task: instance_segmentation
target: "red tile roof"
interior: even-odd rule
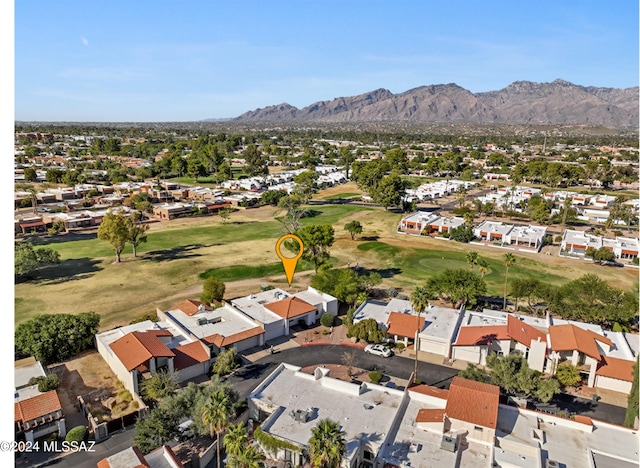
[[[514,340],[530,348],[531,341],[537,341],[546,342],[546,334],[526,323],[511,315],[508,315],[507,326],[507,334]]]
[[[611,340],[590,330],[583,329],[572,324],[563,324],[565,325],[550,326],[549,331],[551,342],[551,349],[554,351],[570,351],[577,350],[586,355],[600,361],[601,356],[596,341],[612,346]]]
[[[596,370],[596,375],[613,378],[630,382],[633,382],[633,366],[635,365],[635,361],[630,361],[617,358],[603,356]]]
[[[388,325],[387,333],[390,335],[395,335],[415,339],[416,331],[423,331],[425,321],[424,317],[416,315],[397,312],[391,312],[387,320],[387,327]]]
[[[175,354],[174,363],[174,370],[180,370],[201,363],[208,361],[210,357],[208,350],[205,350],[205,346],[199,340],[185,345],[178,346],[172,350]]]
[[[243,341],[243,340],[266,333],[262,327],[255,327],[248,330],[231,335],[225,336],[219,334],[215,334],[207,336],[202,339],[206,343],[215,345],[219,348]]]
[[[187,299],[178,304],[174,309],[180,310],[190,317],[196,314],[201,306],[206,310],[213,310],[200,301],[196,300]]]
[[[17,421],[27,422],[57,411],[61,411],[61,404],[56,391],[52,389],[51,391],[14,403],[14,420]]]
[[[421,385],[417,385],[409,387],[409,390],[417,393],[442,399],[447,399],[448,395],[448,390],[420,384]]]
[[[480,426],[495,429],[497,424],[500,390],[498,386],[465,379],[457,376],[452,379],[449,389],[449,393],[446,406],[446,413],[448,417],[459,420],[468,422]]]
[[[153,357],[174,357],[175,355],[157,336],[165,336],[168,331],[154,330],[144,332],[133,332],[129,333],[110,344],[110,347],[128,371],[130,371],[143,364]]]
[[[264,304],[264,307],[283,318],[288,319],[303,315],[317,310],[316,307],[294,296],[288,298],[266,304]]]
[[[428,409],[424,408],[419,410],[415,419],[415,423],[424,422],[444,422],[445,409]]]
[[[453,345],[456,346],[468,346],[487,345],[496,340],[507,340],[511,339],[507,332],[507,325],[499,325],[495,326],[464,326],[460,328],[457,339]]]

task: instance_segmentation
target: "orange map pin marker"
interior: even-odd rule
[[[289,286],[290,286],[294,275],[297,262],[301,257],[303,253],[304,246],[301,240],[298,236],[291,234],[285,234],[278,239],[275,250],[277,255],[282,261],[285,272]],[[298,254],[294,257],[290,258],[286,257],[282,254],[280,249],[283,242],[288,239],[292,239],[298,242],[300,248]]]

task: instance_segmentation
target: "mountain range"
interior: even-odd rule
[[[300,123],[306,122],[331,123],[383,122],[444,123],[543,125],[550,124],[603,126],[608,128],[637,129],[639,124],[639,87],[621,89],[576,85],[561,79],[548,83],[538,83],[527,81],[517,81],[498,91],[473,93],[455,84],[445,84],[422,86],[397,94],[383,88],[363,94],[316,102],[301,109],[286,103],[266,107],[247,112],[232,120],[240,123],[261,122]]]

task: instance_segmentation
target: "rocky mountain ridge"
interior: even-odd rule
[[[473,93],[453,83],[423,86],[396,94],[382,88],[360,95],[316,102],[301,109],[286,103],[249,111],[232,120],[240,123],[261,122],[301,123],[306,122],[330,123],[349,122],[424,122],[492,124],[541,125],[551,124],[596,125],[612,128],[637,128],[639,123],[639,87],[622,89],[575,85],[560,78],[550,83],[538,83],[526,81],[516,81],[502,90],[479,93]]]

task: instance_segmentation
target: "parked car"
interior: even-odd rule
[[[378,344],[371,344],[367,346],[366,346],[364,350],[367,354],[368,353],[384,357],[389,357],[392,355],[392,351],[388,348],[382,345]]]

